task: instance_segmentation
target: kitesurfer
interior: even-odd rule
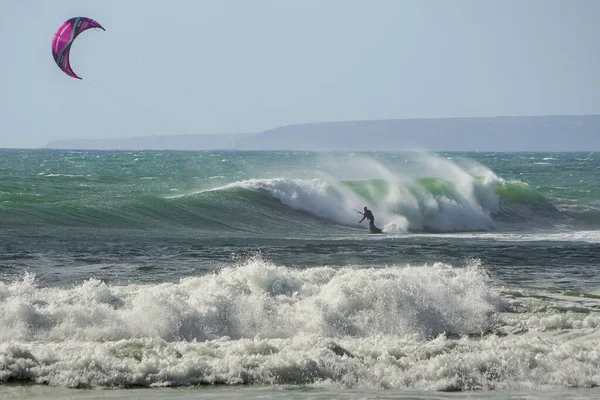
[[[369,221],[369,227],[371,230],[375,229],[379,229],[374,226],[374,216],[372,212],[365,206],[364,209],[364,213],[362,213],[363,217],[359,222],[360,223],[362,223],[363,220],[368,219]]]

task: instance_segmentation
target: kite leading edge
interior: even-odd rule
[[[72,69],[70,63],[70,51],[72,44],[78,35],[87,29],[98,28],[105,30],[101,25],[92,19],[84,17],[74,17],[62,23],[54,34],[52,41],[52,52],[56,63],[60,69],[68,75],[74,78],[81,79]]]

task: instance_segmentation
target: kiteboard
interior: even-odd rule
[[[370,233],[375,234],[379,234],[383,233],[382,230],[376,227],[372,226],[371,228],[370,226]]]

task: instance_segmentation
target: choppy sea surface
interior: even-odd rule
[[[389,398],[596,399],[600,392],[600,153],[374,153],[233,152],[0,150],[0,397],[49,399],[136,398],[186,399],[199,398],[384,399]],[[359,211],[367,205],[384,234],[371,235]]]

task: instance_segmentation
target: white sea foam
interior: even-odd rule
[[[0,339],[5,340],[116,340],[143,337],[160,338],[168,341],[215,339],[226,335],[233,338],[252,337],[288,338],[299,334],[337,337],[347,335],[359,337],[380,334],[414,334],[427,338],[446,332],[460,334],[487,331],[494,323],[487,317],[501,305],[499,297],[487,286],[485,272],[478,267],[456,269],[444,264],[430,266],[376,269],[334,268],[323,267],[298,271],[270,264],[258,258],[239,267],[222,269],[219,273],[185,279],[177,284],[114,286],[92,279],[71,289],[38,288],[31,275],[11,284],[0,284]]]
[[[31,274],[15,282],[0,283],[0,382],[15,378],[64,387],[139,386],[148,387],[205,384],[308,384],[352,388],[392,388],[424,390],[513,389],[542,389],[597,386],[600,382],[600,367],[598,302],[596,298],[533,296],[498,289],[478,264],[459,269],[443,264],[373,268],[318,268],[298,270],[272,264],[258,258],[208,275],[183,279],[178,283],[114,286],[92,279],[71,288],[39,287]]]
[[[40,383],[70,387],[113,386],[142,386],[151,387],[205,384],[312,384],[348,387],[406,388],[423,390],[522,389],[544,389],[572,387],[592,387],[598,384],[600,351],[595,346],[570,342],[557,343],[546,339],[515,336],[503,339],[493,335],[477,340],[455,340],[440,336],[428,342],[388,335],[361,339],[345,338],[335,341],[328,338],[300,336],[286,339],[266,339],[216,340],[204,342],[169,342],[159,339],[134,339],[103,343],[83,342],[60,342],[21,344],[7,341],[0,345],[3,367],[0,373],[0,380],[28,376]]]

